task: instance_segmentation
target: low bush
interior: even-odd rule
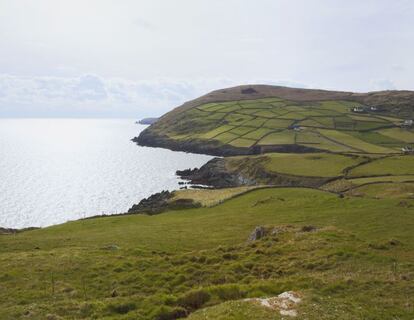
[[[189,292],[178,299],[178,305],[188,310],[195,310],[201,307],[207,302],[209,301],[211,296],[210,295],[206,290],[202,289],[198,290],[194,290]]]
[[[126,314],[131,311],[136,309],[136,304],[132,302],[124,302],[126,303],[121,303],[115,304],[117,303],[112,303],[108,305],[108,310],[112,313],[122,314]]]
[[[242,288],[238,285],[234,284],[230,284],[226,285],[216,286],[210,288],[209,290],[212,295],[214,295],[218,296],[221,301],[233,300],[237,300],[245,297],[246,295],[246,291],[241,289]]]
[[[174,307],[174,308],[166,306],[161,306],[153,313],[152,318],[156,320],[172,320],[182,318],[187,316],[188,312],[184,308],[180,307]]]

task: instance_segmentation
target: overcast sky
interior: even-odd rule
[[[266,83],[302,87],[360,91],[391,89],[414,89],[414,1],[410,0],[187,0],[0,0],[0,117],[131,117],[136,118],[161,114],[184,102],[214,89],[246,83]]]

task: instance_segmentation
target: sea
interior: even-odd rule
[[[164,149],[137,146],[131,139],[139,134],[147,126],[136,124],[134,119],[0,119],[0,227],[12,228],[43,227],[96,215],[124,213],[134,204],[154,193],[164,190],[179,189],[179,180],[175,174],[176,170],[199,167],[206,163],[212,157],[204,155],[176,152]]]

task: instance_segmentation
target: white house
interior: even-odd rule
[[[357,113],[361,113],[365,111],[365,109],[361,106],[357,106],[353,108],[352,107],[352,111]]]
[[[408,120],[404,120],[404,122],[402,124],[403,127],[412,127],[414,125],[414,121],[411,119],[406,119]]]
[[[414,152],[414,151],[413,147],[409,146],[406,146],[401,149],[404,154],[413,154]]]

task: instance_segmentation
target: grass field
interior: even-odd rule
[[[264,166],[269,172],[275,172],[295,175],[306,176],[329,177],[341,176],[343,174],[343,170],[347,168],[358,164],[362,162],[363,158],[354,157],[332,154],[323,153],[317,154],[297,154],[274,153],[266,155],[269,159]]]
[[[349,176],[352,177],[375,176],[396,175],[414,175],[414,157],[410,156],[394,156],[392,157],[387,157],[373,160],[372,162],[362,165],[351,170]]]
[[[190,139],[213,140],[226,144],[242,148],[250,148],[256,145],[300,145],[333,152],[352,152],[379,154],[400,153],[403,146],[414,142],[414,131],[398,128],[403,119],[386,116],[380,113],[373,113],[357,114],[350,110],[359,104],[354,102],[342,101],[328,101],[299,104],[291,101],[277,98],[266,98],[268,99],[246,100],[210,103],[193,108],[177,115],[176,121],[164,127],[160,125],[157,130],[173,139],[182,140]],[[304,134],[300,133],[305,131],[306,139],[302,139]]]
[[[205,207],[210,207],[221,203],[225,201],[238,195],[240,195],[257,188],[261,186],[247,186],[245,187],[239,187],[219,189],[190,189],[180,190],[174,191],[174,197],[170,200],[175,201],[181,199],[191,199],[195,202],[199,203]]]
[[[304,298],[298,310],[300,319],[412,319],[414,315],[414,289],[412,282],[414,275],[414,217],[413,200],[408,200],[403,207],[397,199],[340,198],[336,195],[315,190],[296,188],[256,189],[215,207],[173,211],[155,216],[135,215],[84,220],[9,236],[0,236],[0,302],[2,319],[173,319],[191,313],[190,319],[250,319],[249,314],[255,314],[255,319],[279,319],[280,315],[239,300],[249,297],[270,297],[289,290],[298,291]],[[245,242],[256,225],[264,225],[277,231],[253,243]],[[194,312],[210,306],[216,306],[204,311]],[[311,225],[317,228],[301,228]]]
[[[401,176],[395,175],[397,176],[380,176],[374,177],[360,178],[348,179],[351,183],[356,185],[369,184],[377,182],[414,182],[414,175],[406,175]]]
[[[369,184],[354,188],[347,192],[348,195],[353,196],[359,196],[375,198],[384,198],[407,199],[414,199],[414,183],[410,182],[401,183],[397,183],[381,182],[382,183]]]

